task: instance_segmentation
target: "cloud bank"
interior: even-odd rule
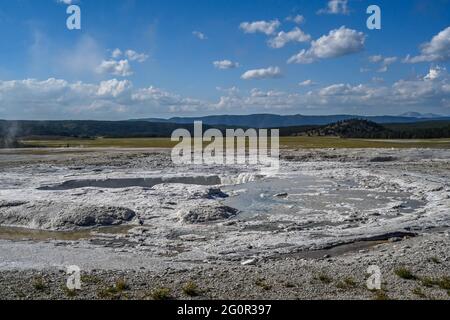
[[[319,86],[311,80],[305,80],[300,86],[313,89],[303,93],[282,91],[274,89],[261,89],[255,88],[243,91],[238,88],[220,89],[221,94],[216,101],[211,101],[182,96],[153,86],[136,88],[130,80],[111,79],[95,83],[73,82],[52,78],[42,81],[34,79],[0,81],[0,105],[2,109],[2,117],[9,119],[48,119],[50,114],[51,119],[125,119],[158,115],[181,114],[228,112],[244,113],[276,110],[280,112],[301,113],[308,110],[313,113],[329,114],[344,110],[353,110],[357,113],[371,113],[383,111],[399,113],[419,108],[423,110],[444,109],[450,110],[450,78],[448,72],[443,67],[432,67],[427,73],[414,79],[400,80],[388,85],[378,82],[356,84],[342,83]],[[258,79],[277,77],[282,72],[275,67],[264,69],[246,71],[247,79]]]

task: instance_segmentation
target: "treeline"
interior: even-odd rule
[[[407,124],[378,124],[370,121],[357,119],[352,119],[350,120],[340,121],[332,124],[308,130],[302,133],[303,135],[314,136],[335,136],[343,138],[383,139],[423,139],[446,138],[450,138],[450,121],[432,121]]]
[[[416,130],[394,131],[388,131],[381,133],[373,135],[356,135],[354,136],[360,138],[383,139],[433,139],[446,138],[450,138],[450,125],[445,128],[421,129]]]
[[[110,138],[139,138],[144,137],[151,138],[170,137],[173,131],[181,128],[189,131],[193,136],[193,124],[154,123],[139,121],[134,122],[132,121],[6,121],[2,120],[0,123],[0,144],[9,145],[18,140],[29,137],[64,138],[90,139],[99,137]],[[214,126],[223,131],[228,127],[222,126]],[[204,131],[212,127],[210,126],[203,126]]]
[[[175,124],[120,121],[0,121],[0,130],[2,137],[11,139],[13,137],[20,138],[34,136],[77,138],[84,138],[107,137],[115,138],[124,137],[166,137],[171,135],[172,131],[183,126]]]
[[[193,124],[160,123],[140,121],[4,121],[0,120],[0,148],[10,147],[12,148],[21,146],[19,141],[30,137],[35,138],[56,139],[61,138],[92,139],[100,137],[109,138],[153,138],[170,137],[173,131],[180,128],[187,129],[193,136]],[[350,119],[322,126],[316,125],[310,125],[280,128],[280,136],[335,136],[345,138],[388,139],[417,139],[450,138],[450,121],[432,121],[411,123],[389,124],[380,124],[362,119]],[[204,131],[213,128],[217,128],[223,132],[227,129],[235,127],[221,125],[217,126],[202,125]]]
[[[450,121],[428,121],[414,124],[407,125],[403,124],[388,124],[384,126],[390,130],[394,133],[386,138],[405,139],[422,139],[445,138],[450,138]]]

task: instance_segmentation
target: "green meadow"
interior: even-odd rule
[[[351,139],[345,139],[334,137],[312,137],[301,136],[297,137],[280,137],[280,148],[450,148],[450,139],[436,139],[394,140]],[[66,139],[44,140],[27,140],[21,141],[22,145],[27,148],[124,148],[173,148],[178,142],[173,142],[168,138],[98,138],[96,139]]]

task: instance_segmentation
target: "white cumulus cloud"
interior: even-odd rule
[[[230,61],[231,60],[222,60],[220,61],[214,61],[213,64],[217,69],[221,69],[221,70],[238,68],[239,67],[239,63]]]
[[[279,78],[282,76],[281,69],[278,67],[268,67],[270,68],[249,70],[244,73],[241,77],[241,78],[245,80],[260,79]]]
[[[77,2],[76,0],[57,0],[58,3],[62,3],[68,5],[69,5],[73,4]]]
[[[312,80],[310,79],[307,80],[305,80],[299,83],[299,86],[302,87],[307,87],[312,86],[317,84]]]
[[[240,25],[240,29],[244,31],[244,33],[256,33],[258,32],[263,33],[267,35],[271,35],[274,34],[281,24],[279,20],[274,20],[270,21],[264,21],[246,22],[242,22]]]
[[[348,1],[346,0],[330,0],[328,3],[326,8],[322,9],[321,9],[316,13],[321,14],[342,14],[346,15],[349,14]]]
[[[117,48],[113,50],[111,56],[112,58],[117,59],[121,57],[122,57],[123,53],[121,49]]]
[[[448,27],[436,35],[428,42],[421,45],[421,50],[420,55],[412,57],[409,56],[405,58],[404,62],[408,63],[431,62],[441,62],[450,60],[450,27]]]
[[[396,62],[397,62],[398,58],[396,57],[384,57],[381,55],[374,55],[369,57],[369,60],[371,63],[378,64],[380,65],[378,70],[377,71],[381,73],[389,71],[388,70],[389,66]]]
[[[129,49],[124,51],[118,48],[117,48],[112,51],[111,56],[114,59],[118,59],[124,57],[128,59],[130,61],[136,61],[142,63],[146,61],[149,57],[150,56],[144,53],[139,53],[134,50]]]
[[[305,22],[305,19],[303,15],[298,15],[294,16],[288,16],[286,19],[286,21],[292,22],[297,24],[301,24]]]
[[[443,77],[447,76],[447,72],[445,68],[444,67],[436,66],[435,67],[431,67],[428,74],[424,77],[424,80],[428,80],[432,81],[443,78]]]
[[[303,32],[300,28],[296,27],[294,29],[288,32],[281,31],[273,38],[268,41],[269,46],[273,48],[280,48],[284,47],[287,43],[292,42],[307,42],[311,40],[311,36]]]
[[[196,37],[201,40],[207,40],[208,38],[205,34],[199,31],[193,31],[192,34]]]
[[[103,60],[100,65],[96,68],[97,73],[102,74],[109,74],[117,76],[125,77],[133,75],[133,73],[130,66],[129,61],[125,59],[126,60],[121,60],[117,61],[113,60]]]
[[[291,57],[288,61],[288,63],[292,63],[307,64],[312,63],[320,59],[335,58],[359,52],[363,50],[365,46],[365,37],[364,33],[349,29],[343,26],[341,28],[330,31],[328,35],[325,35],[314,41],[312,41],[311,46],[308,50],[303,49],[297,54]]]
[[[113,79],[109,80],[100,82],[97,92],[98,96],[107,96],[109,95],[113,97],[117,97],[132,87],[131,82],[127,80],[120,81],[116,79]]]
[[[128,50],[125,52],[125,56],[131,61],[136,61],[141,63],[146,61],[149,57],[147,54],[141,53],[137,53],[136,51],[132,50]]]

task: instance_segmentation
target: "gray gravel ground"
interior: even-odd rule
[[[450,259],[449,255],[450,235],[447,231],[441,233],[429,234],[396,242],[386,242],[361,250],[333,256],[333,250],[323,251],[324,257],[316,259],[303,258],[293,256],[258,262],[254,265],[203,265],[187,270],[167,270],[163,272],[131,271],[110,271],[94,270],[88,273],[82,273],[82,289],[78,291],[70,291],[66,289],[67,276],[64,270],[54,271],[9,271],[0,273],[0,298],[5,299],[159,299],[163,298],[178,299],[315,299],[427,299],[450,300]],[[382,281],[382,290],[369,290],[366,285],[367,270],[370,265],[377,265],[381,269]],[[402,272],[409,271],[408,279]]]

